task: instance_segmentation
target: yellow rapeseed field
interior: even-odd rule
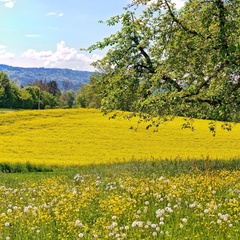
[[[154,132],[153,129],[146,130],[146,123],[138,124],[138,119],[136,118],[129,120],[123,118],[123,114],[114,119],[109,119],[110,115],[103,115],[100,111],[91,109],[73,109],[67,110],[58,109],[54,110],[38,110],[0,113],[0,161],[13,163],[20,162],[30,162],[36,164],[59,165],[82,165],[96,163],[104,163],[120,161],[128,161],[132,159],[141,159],[145,160],[158,159],[221,159],[226,160],[240,157],[240,125],[234,125],[231,131],[221,130],[221,123],[217,123],[217,132],[215,138],[208,128],[209,121],[201,120],[194,120],[195,131],[181,128],[184,121],[182,118],[176,118],[172,121],[166,123],[159,126],[158,132]]]

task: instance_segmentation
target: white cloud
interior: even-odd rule
[[[3,2],[5,7],[9,8],[13,8],[14,6],[14,2],[10,0],[0,0],[0,3]]]
[[[102,58],[102,56],[95,54],[88,56],[79,52],[79,51],[74,48],[67,47],[64,41],[60,41],[62,42],[57,43],[57,47],[55,52],[49,51],[37,51],[33,49],[29,49],[25,52],[22,55],[22,57],[28,60],[32,59],[33,60],[37,60],[39,64],[40,63],[45,67],[53,67],[78,69],[93,70],[93,67],[90,66],[91,63]]]
[[[3,59],[10,59],[14,58],[15,54],[11,53],[12,52],[7,52],[6,50],[6,46],[5,45],[1,45],[0,43],[0,57],[1,61]]]
[[[65,15],[63,13],[50,12],[46,14],[48,15],[46,16],[54,16],[58,17],[62,17]]]

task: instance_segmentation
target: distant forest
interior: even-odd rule
[[[31,81],[25,79],[25,81],[19,80],[21,76],[26,76],[28,71],[26,69],[10,67],[5,71],[0,71],[0,108],[42,109],[57,108],[87,107],[96,108],[100,108],[101,102],[101,98],[100,90],[96,83],[99,75],[91,72],[87,72],[75,71],[67,69],[49,69],[41,68],[36,70],[32,76]],[[64,73],[70,78],[68,79],[62,74],[61,80],[50,80],[59,73]],[[71,81],[70,77],[81,73],[83,75],[78,76],[78,80]],[[22,70],[22,74],[16,75],[13,69],[16,69],[21,72]],[[8,76],[19,76],[19,78],[11,78]],[[42,76],[37,73],[42,71],[43,72]],[[0,65],[1,66],[7,66],[5,65]],[[45,74],[49,73],[49,75]]]

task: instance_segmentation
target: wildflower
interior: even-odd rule
[[[83,233],[79,233],[78,236],[80,238],[84,237],[84,234]]]
[[[158,226],[155,224],[151,224],[152,229],[153,228],[156,228]]]
[[[153,232],[152,234],[153,236],[157,236],[157,232]]]
[[[206,209],[205,208],[204,213],[208,213],[209,211],[210,210]]]
[[[80,220],[76,220],[75,222],[75,226],[83,227],[81,226],[83,226]]]
[[[6,240],[10,240],[10,236],[9,238],[7,235]]]
[[[174,212],[173,211],[170,207],[166,207],[165,210],[170,213]]]
[[[5,225],[7,227],[11,225],[10,222],[5,222],[4,226]]]
[[[163,209],[158,209],[156,212],[156,217],[159,218],[164,214],[165,210]]]
[[[112,220],[116,220],[118,218],[116,216],[112,216]]]
[[[129,226],[125,226],[125,228],[124,226],[125,230],[129,230]]]
[[[182,218],[182,222],[187,222],[187,218]]]
[[[217,221],[218,224],[221,224],[222,221],[219,219]]]
[[[132,223],[132,227],[137,227],[135,226],[142,227],[143,226],[143,222],[141,221],[135,221]]]
[[[182,228],[185,226],[183,224],[179,224],[179,227]]]

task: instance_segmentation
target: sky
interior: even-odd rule
[[[79,50],[82,48],[86,48],[119,30],[120,26],[116,26],[110,27],[105,24],[98,23],[101,20],[105,21],[111,17],[120,14],[124,12],[123,8],[129,4],[132,0],[36,0],[0,0],[0,64],[6,64],[11,66],[24,67],[70,68],[69,69],[88,71],[94,71],[94,68],[90,65],[93,61],[103,58],[105,51],[95,51],[91,53]],[[179,9],[183,4],[184,0],[174,0]]]

